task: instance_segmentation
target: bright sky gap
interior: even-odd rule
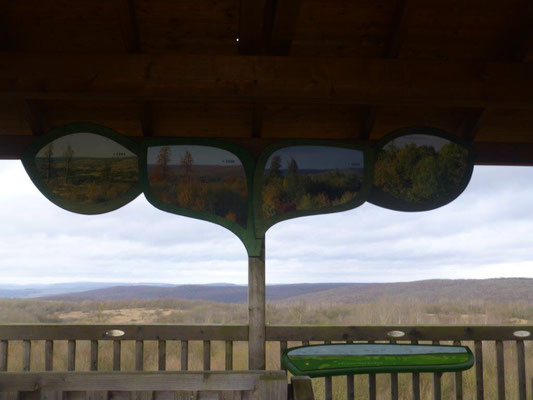
[[[387,210],[367,203],[348,212],[300,218],[282,222],[267,231],[267,283],[332,282],[384,282],[444,278],[453,279],[507,277],[533,277],[533,167],[483,167],[477,166],[467,189],[457,200],[437,210],[418,213],[407,213]],[[223,282],[247,284],[247,256],[243,245],[232,233],[221,227],[210,223],[165,213],[148,204],[143,195],[124,207],[111,213],[94,216],[77,215],[63,210],[49,202],[32,184],[19,161],[0,161],[0,216],[3,228],[0,234],[0,281],[4,284],[28,284],[85,281],[164,283],[200,283]]]

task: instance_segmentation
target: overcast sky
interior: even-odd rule
[[[533,168],[509,167],[476,167],[469,187],[457,200],[437,210],[419,213],[406,213],[387,210],[368,204],[347,212],[289,220],[276,225],[267,232],[267,283],[328,282],[375,282],[408,281],[433,278],[533,277]],[[19,161],[0,161],[0,283],[42,283],[80,281],[193,283],[228,282],[242,284],[247,283],[247,256],[243,245],[232,233],[217,225],[165,213],[149,205],[143,195],[118,211],[98,216],[84,216],[67,212],[50,203],[32,184]]]

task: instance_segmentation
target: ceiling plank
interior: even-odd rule
[[[514,18],[509,23],[509,33],[507,38],[503,43],[501,53],[501,59],[516,62],[523,62],[526,58],[533,45],[533,1],[529,0],[523,0],[517,10]]]
[[[358,104],[427,105],[455,107],[474,107],[533,108],[533,76],[530,65],[514,63],[478,63],[425,60],[393,60],[377,59],[219,56],[122,54],[104,55],[74,55],[60,54],[48,55],[13,53],[0,55],[0,99],[94,99],[165,100],[246,102]]]
[[[409,8],[408,0],[396,0],[396,3],[390,28],[387,41],[386,42],[383,51],[383,57],[388,58],[398,58],[400,54],[402,46],[405,40],[408,30]]]
[[[300,10],[301,0],[279,0],[276,2],[272,25],[272,29],[268,46],[268,54],[277,55],[289,55],[296,26]]]
[[[114,0],[117,2],[117,6],[122,36],[126,52],[133,53],[140,52],[141,50],[138,21],[134,4],[134,0]]]
[[[149,137],[153,136],[153,109],[151,101],[144,101],[139,104],[139,118],[142,132],[144,137]]]
[[[265,105],[261,104],[254,103],[253,107],[252,116],[252,137],[255,138],[259,138],[262,136],[263,124],[264,110],[264,106]]]
[[[263,53],[265,46],[265,22],[266,12],[268,4],[268,0],[241,0],[240,3],[238,48],[240,54],[249,55],[259,54]]]

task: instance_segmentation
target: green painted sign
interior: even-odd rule
[[[305,346],[287,349],[282,355],[282,362],[291,373],[298,376],[303,375],[313,377],[375,373],[410,372],[437,372],[460,371],[471,368],[474,363],[474,358],[469,348],[461,346],[394,344],[332,344],[328,345],[319,345]]]

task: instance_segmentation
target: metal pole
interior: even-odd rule
[[[249,361],[248,365],[250,370],[265,370],[265,338],[266,334],[265,329],[265,244],[263,238],[261,254],[259,257],[249,257],[248,284],[249,327],[248,356]]]

